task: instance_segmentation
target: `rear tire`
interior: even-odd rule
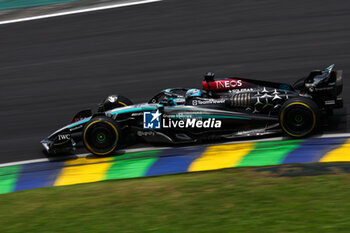
[[[92,153],[98,156],[103,156],[111,154],[119,145],[120,134],[120,130],[118,126],[112,119],[105,117],[95,117],[88,122],[85,126],[83,130],[83,140],[85,148]]]
[[[284,133],[292,137],[299,138],[308,136],[314,132],[318,128],[319,120],[319,109],[316,103],[312,99],[299,97],[288,100],[284,103],[281,108],[279,116],[280,120],[280,125]]]
[[[299,79],[293,84],[293,88],[296,90],[297,90],[301,91],[304,87],[305,80],[306,78],[304,77]]]

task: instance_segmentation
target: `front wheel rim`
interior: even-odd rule
[[[118,131],[114,125],[107,121],[103,121],[99,120],[90,123],[86,128],[84,132],[84,143],[88,150],[93,153],[99,155],[106,155],[114,151],[118,143],[119,137]]]

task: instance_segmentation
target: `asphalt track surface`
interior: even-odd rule
[[[86,108],[94,108],[107,94],[121,94],[129,97],[135,102],[146,101],[158,91],[168,87],[200,87],[203,74],[207,71],[214,71],[219,78],[234,75],[245,77],[291,83],[307,74],[310,70],[324,67],[335,62],[338,69],[344,69],[344,91],[345,109],[337,113],[330,125],[328,133],[350,132],[349,125],[345,122],[350,119],[346,112],[350,103],[350,82],[347,77],[347,73],[350,69],[350,2],[345,0],[336,2],[319,0],[303,1],[259,1],[203,0],[199,1],[177,0],[166,0],[156,3],[19,23],[0,26],[0,107],[0,163],[45,157],[39,141],[53,131],[69,122],[77,111]]]

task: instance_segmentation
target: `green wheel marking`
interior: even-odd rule
[[[302,122],[303,121],[303,117],[300,115],[296,115],[294,118],[294,120],[298,123]]]
[[[106,137],[107,136],[103,133],[99,133],[98,135],[97,133],[97,138],[99,142],[101,142],[105,141]]]

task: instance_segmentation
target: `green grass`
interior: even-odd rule
[[[186,233],[217,232],[242,232],[246,233],[275,232],[305,232],[309,233],[340,232],[350,232],[350,175],[345,174],[290,178],[286,177],[270,177],[266,174],[254,172],[250,169],[239,168],[209,172],[195,173],[136,179],[108,181],[88,184],[30,190],[0,195],[0,232],[8,233],[13,232],[57,232],[61,233],[68,232],[100,233],[107,232],[159,232],[163,233],[172,232]]]

